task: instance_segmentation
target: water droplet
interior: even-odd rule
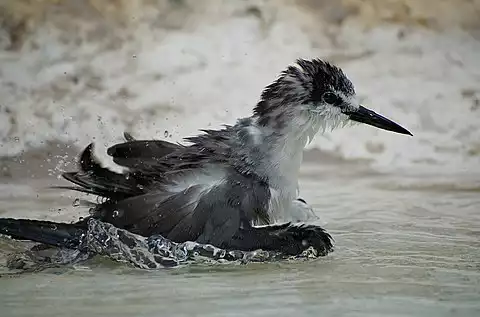
[[[72,205],[73,207],[77,207],[80,206],[80,200],[81,199],[77,198],[73,201]]]
[[[166,129],[164,132],[164,137],[168,137],[169,135],[169,133]]]
[[[119,216],[120,212],[118,210],[114,210],[112,213],[112,217],[115,218]]]
[[[133,59],[136,59],[137,57],[134,53],[132,56]]]

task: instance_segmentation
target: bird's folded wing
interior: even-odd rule
[[[125,133],[125,138],[127,142],[117,144],[109,148],[107,152],[113,159],[116,164],[133,169],[139,169],[152,168],[167,155],[177,150],[184,148],[182,145],[160,140],[137,140],[128,134]]]
[[[167,238],[177,242],[190,241],[220,245],[231,239],[241,226],[242,222],[247,223],[261,219],[268,222],[266,209],[268,205],[269,193],[265,185],[257,181],[241,182],[237,180],[226,179],[221,182],[213,185],[200,184],[192,185],[179,192],[152,191],[143,195],[132,197],[116,202],[112,201],[98,206],[94,217],[141,235],[148,236],[155,234],[160,234]]]
[[[204,134],[184,139],[192,145],[186,146],[159,140],[136,140],[132,137],[128,135],[125,136],[127,142],[117,144],[109,148],[106,152],[113,158],[114,162],[122,166],[129,168],[131,172],[136,172],[138,177],[144,176],[148,178],[156,177],[160,180],[169,177],[173,174],[180,173],[204,167],[205,164],[212,163],[225,163],[231,155],[231,150],[227,143],[229,139],[227,130],[203,130]]]

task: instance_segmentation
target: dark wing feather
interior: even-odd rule
[[[81,187],[61,187],[71,189],[117,200],[133,196],[143,194],[143,189],[142,184],[138,182],[138,180],[128,174],[119,174],[111,171],[101,166],[99,162],[93,157],[93,144],[89,144],[82,153],[80,159],[80,171],[63,173],[62,177]]]
[[[79,186],[71,188],[108,198],[105,202],[96,206],[93,211],[93,217],[144,236],[159,234],[178,242],[190,240],[218,245],[231,238],[240,227],[240,223],[248,224],[252,222],[269,223],[267,210],[270,192],[265,182],[251,174],[240,174],[231,163],[231,132],[228,127],[222,131],[208,130],[201,135],[187,139],[193,144],[184,146],[162,141],[138,141],[126,133],[125,137],[127,142],[113,146],[107,151],[117,163],[131,167],[129,173],[119,174],[102,167],[93,156],[93,145],[88,146],[82,154],[80,161],[80,172],[65,173],[64,177]],[[171,182],[183,176],[185,172],[208,171],[213,165],[215,169],[229,170],[224,174],[228,176],[214,184],[194,184],[179,193],[170,186]]]
[[[240,229],[232,238],[220,246],[228,249],[255,250],[259,249],[268,250],[279,251],[285,254],[294,255],[298,255],[309,247],[313,247],[319,255],[326,255],[333,250],[333,239],[322,227],[314,225],[296,224],[285,223],[280,225],[272,225],[261,227],[252,227]]]
[[[123,133],[125,134],[123,134],[126,141],[134,141],[136,140],[130,133],[126,132]]]
[[[144,236],[159,234],[176,242],[193,241],[218,245],[232,238],[240,227],[240,223],[248,223],[259,218],[259,215],[267,215],[269,191],[265,183],[257,180],[240,175],[233,175],[232,177],[212,186],[202,185],[194,185],[180,192],[174,192],[156,191],[114,202],[110,201],[97,206],[93,217],[111,223],[116,226]]]
[[[128,133],[125,138],[130,141],[115,145],[108,149],[107,153],[113,157],[114,162],[122,166],[129,167],[131,171],[135,172],[135,177],[152,179],[153,177],[160,183],[164,178],[168,183],[168,178],[177,173],[181,173],[203,167],[209,163],[218,164],[226,163],[231,156],[231,143],[232,139],[230,134],[232,131],[224,129],[225,130],[202,130],[204,134],[184,139],[191,145],[186,146],[159,140],[134,140]]]
[[[136,140],[130,135],[125,133],[124,135],[127,142],[114,145],[107,150],[107,154],[111,156],[116,164],[136,170],[147,168],[154,166],[167,155],[177,150],[184,148],[185,147],[181,145],[159,140]]]
[[[93,144],[89,145],[83,152],[80,159],[80,172],[63,173],[63,177],[79,186],[71,187],[61,187],[109,198],[116,201],[130,197],[144,194],[153,189],[160,190],[162,186],[168,184],[178,174],[204,167],[208,163],[225,163],[230,155],[230,148],[227,143],[229,134],[226,130],[214,131],[206,130],[205,134],[187,139],[194,144],[185,146],[158,140],[136,140],[126,132],[125,136],[126,142],[112,146],[108,150],[108,154],[113,157],[114,162],[122,166],[131,168],[129,172],[121,174],[103,168],[93,155]]]
[[[201,186],[193,186],[183,191],[178,193],[152,192],[143,195],[132,197],[116,202],[108,202],[97,207],[94,217],[112,224],[116,226],[144,236],[149,236],[153,234],[161,234],[175,241],[184,241],[195,239],[200,233],[205,223],[208,214],[205,214],[206,210],[197,209],[197,201]],[[181,229],[179,233],[173,230],[176,226]]]

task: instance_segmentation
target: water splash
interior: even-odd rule
[[[251,262],[267,262],[283,260],[298,260],[315,258],[319,256],[319,252],[311,247],[298,256],[287,256],[279,252],[259,250],[253,251],[225,250],[210,245],[193,242],[176,243],[158,235],[146,238],[122,229],[117,228],[112,225],[90,218],[88,225],[88,231],[81,239],[80,247],[76,250],[62,249],[55,249],[48,247],[35,247],[28,251],[12,255],[7,262],[7,266],[12,269],[37,270],[54,266],[73,265],[83,262],[95,255],[101,255],[118,262],[141,269],[159,269],[169,267],[177,267],[190,264],[245,264]]]
[[[167,239],[160,235],[151,236],[147,238],[137,235],[125,230],[119,229],[110,224],[92,219],[89,222],[89,231],[82,243],[82,249],[88,250],[90,253],[101,254],[120,262],[128,263],[138,268],[147,269],[155,269],[167,267],[171,267],[195,263],[237,263],[260,262],[277,261],[288,257],[278,252],[259,250],[246,252],[237,250],[227,250],[218,248],[210,245],[193,242],[176,243]],[[310,249],[295,258],[310,258],[315,257],[319,254],[316,250]]]
[[[72,206],[75,207],[79,207],[81,204],[81,202],[79,198],[77,198],[72,202]]]

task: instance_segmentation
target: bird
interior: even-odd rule
[[[315,58],[298,60],[285,68],[273,82],[264,88],[251,116],[238,119],[234,124],[215,129],[201,130],[197,135],[185,138],[184,142],[174,143],[157,139],[137,139],[128,133],[124,133],[125,140],[108,148],[107,152],[116,164],[124,168],[124,172],[116,172],[103,166],[95,156],[93,143],[87,146],[80,155],[78,171],[62,173],[64,178],[73,184],[62,188],[95,195],[102,198],[90,211],[90,216],[73,223],[60,223],[40,220],[0,218],[0,233],[21,240],[29,240],[57,247],[76,248],[87,229],[89,217],[145,237],[159,235],[178,243],[192,241],[225,249],[248,251],[261,249],[280,252],[289,255],[298,254],[311,247],[324,256],[333,251],[333,238],[323,227],[305,221],[311,216],[312,209],[299,195],[298,177],[304,149],[316,134],[351,124],[361,123],[392,132],[413,136],[410,132],[391,120],[361,105],[353,84],[341,68],[326,60]]]

